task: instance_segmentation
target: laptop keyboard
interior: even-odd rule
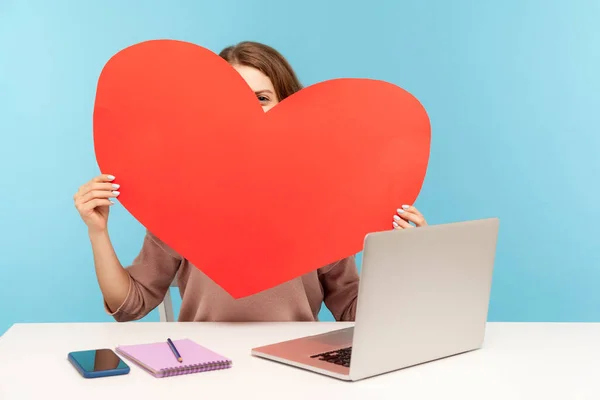
[[[311,358],[317,358],[320,360],[332,363],[346,367],[350,367],[350,362],[352,350],[352,347],[344,348],[332,351],[319,354],[312,355]]]

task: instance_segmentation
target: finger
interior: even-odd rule
[[[395,229],[402,229],[413,228],[413,226],[411,225],[406,221],[396,215],[394,215],[394,218],[393,225]]]
[[[77,193],[75,196],[84,194],[91,190],[91,187],[96,184],[101,183],[106,183],[111,184],[108,182],[112,182],[115,178],[113,175],[105,174],[94,177],[92,180],[91,180],[79,188]],[[116,188],[114,189],[118,188],[118,184]]]
[[[103,174],[93,178],[88,182],[84,185],[80,188],[84,190],[97,183],[109,183],[113,181],[114,181],[115,177],[112,175],[107,174]]]
[[[89,191],[94,190],[99,190],[112,191],[116,190],[120,188],[120,184],[108,183],[91,183],[89,186]]]
[[[106,174],[102,174],[92,179],[92,182],[102,183],[105,182],[111,182],[116,178],[112,175]]]
[[[426,223],[425,219],[421,216],[411,212],[402,210],[399,210],[398,214],[400,218],[406,221],[412,222],[417,226],[422,226],[426,225]]]
[[[408,211],[420,216],[423,217],[422,213],[415,207],[410,205],[402,205],[402,206],[399,210],[398,208],[398,213],[400,213],[400,210]]]
[[[107,183],[101,183],[91,182],[87,184],[86,184],[84,188],[80,191],[79,196],[80,197],[85,197],[89,192],[94,191],[116,191],[121,186],[117,184]]]
[[[84,204],[92,200],[96,199],[100,199],[115,198],[119,196],[120,192],[116,191],[106,190],[92,190],[83,195],[80,199],[80,203]]]
[[[111,201],[107,199],[94,199],[82,205],[81,210],[82,212],[90,211],[96,208],[96,207],[105,206],[111,206],[115,204]]]

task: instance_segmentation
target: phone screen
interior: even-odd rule
[[[109,349],[100,349],[96,350],[90,350],[75,352],[71,353],[72,357],[76,360],[83,369],[88,372],[102,371],[128,368],[126,364],[120,359],[116,353]]]

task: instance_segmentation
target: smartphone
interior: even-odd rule
[[[131,371],[129,367],[112,349],[98,349],[94,350],[89,350],[70,352],[68,355],[68,359],[72,364],[84,378],[95,378],[127,374]]]

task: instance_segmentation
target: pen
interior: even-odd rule
[[[172,342],[170,338],[168,338],[167,341],[169,345],[169,346],[179,362],[181,363],[182,362],[182,358],[175,346],[173,342]]]

